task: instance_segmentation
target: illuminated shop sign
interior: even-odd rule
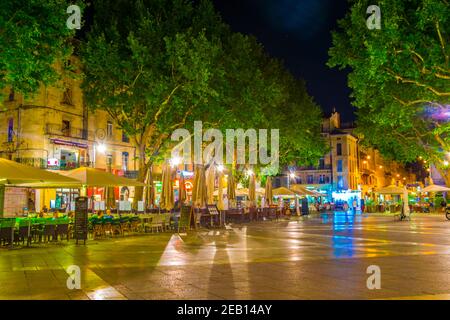
[[[47,160],[47,166],[52,167],[59,166],[60,164],[59,165],[59,160],[55,158],[51,158]]]
[[[51,142],[57,145],[62,145],[75,147],[84,149],[88,149],[88,145],[83,143],[80,143],[72,141],[65,140],[59,139],[50,139]]]

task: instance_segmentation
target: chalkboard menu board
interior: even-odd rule
[[[192,206],[182,206],[181,208],[180,217],[178,223],[178,230],[182,229],[186,229],[186,230],[190,229],[191,222],[191,218]]]
[[[87,239],[88,231],[88,197],[79,197],[75,199],[75,213],[74,236],[78,245],[78,240],[83,240],[85,245]]]

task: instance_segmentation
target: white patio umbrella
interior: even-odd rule
[[[207,203],[209,204],[213,204],[214,202],[214,195],[215,175],[215,167],[214,165],[210,165],[206,173],[206,179],[207,199]]]
[[[224,210],[223,191],[224,191],[223,182],[223,175],[222,171],[219,171],[218,174],[218,199],[217,206],[219,210]],[[226,192],[226,189],[225,190]]]
[[[403,211],[405,216],[409,217],[410,213],[409,205],[408,192],[408,191],[405,186],[403,189]]]
[[[174,205],[173,183],[172,180],[172,169],[170,165],[166,164],[165,164],[163,169],[162,182],[162,189],[160,201],[160,205],[161,209],[169,210],[173,209]]]
[[[399,195],[403,194],[404,190],[405,189],[394,185],[389,185],[391,186],[384,187],[377,190],[375,192],[380,194],[384,194]]]
[[[272,186],[272,181],[270,176],[267,176],[265,191],[265,200],[269,206],[272,205],[273,201]]]
[[[448,188],[444,186],[437,185],[431,184],[433,185],[430,185],[421,190],[421,192],[449,192],[450,190],[450,188]]]
[[[285,187],[278,187],[280,188],[273,189],[272,192],[273,196],[295,196],[296,194],[295,192]]]

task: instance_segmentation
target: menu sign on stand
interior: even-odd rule
[[[74,236],[76,240],[76,244],[78,244],[78,240],[83,240],[85,245],[87,239],[88,231],[88,197],[79,197],[75,199],[75,217],[74,232]]]
[[[214,216],[218,217],[218,222],[220,227],[221,226],[224,224],[222,216],[220,212],[215,204],[208,204],[207,207],[208,211],[211,216],[211,227],[213,226],[214,220]]]

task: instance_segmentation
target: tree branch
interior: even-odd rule
[[[397,101],[404,106],[410,106],[421,103],[430,103],[430,101],[423,99],[416,100],[412,101],[406,101],[402,100],[399,98],[393,95],[392,94],[392,98]]]
[[[436,95],[439,96],[450,96],[450,92],[441,92],[429,85],[427,85],[415,80],[407,79],[395,73],[395,72],[388,68],[386,68],[386,71],[391,75],[398,81],[402,81],[400,82],[405,83],[413,84],[419,87],[423,87],[423,88],[432,92]]]
[[[181,86],[181,84],[178,84],[171,92],[167,97],[162,103],[159,108],[156,114],[155,115],[154,120],[156,123],[158,119],[162,112],[164,108],[170,101],[170,100],[175,93]]]
[[[447,67],[449,62],[449,57],[446,53],[445,44],[445,42],[442,36],[440,29],[439,21],[435,21],[437,22],[435,24],[436,28],[439,38],[440,42],[442,51],[446,62]]]

